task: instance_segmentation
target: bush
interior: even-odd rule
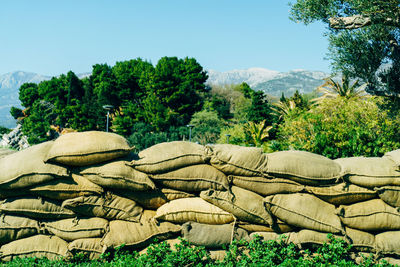
[[[366,99],[352,98],[348,99],[339,97],[334,99],[326,99],[316,106],[307,111],[303,112],[296,116],[286,117],[283,123],[279,126],[278,139],[274,144],[275,150],[285,150],[289,149],[304,150],[323,155],[332,158],[336,158],[358,156],[365,156],[370,157],[381,156],[386,152],[396,149],[400,147],[400,134],[398,126],[400,121],[399,116],[395,117],[389,115],[387,110],[382,110],[377,106],[383,99],[376,97],[371,97]]]

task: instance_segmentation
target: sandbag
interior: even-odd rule
[[[181,226],[173,224],[169,222],[156,222],[152,217],[154,218],[155,212],[149,211],[146,210],[139,223],[118,220],[110,221],[109,228],[110,229],[103,238],[102,243],[108,248],[114,248],[123,244],[127,247],[136,248],[144,247],[155,240],[161,241],[170,238],[181,231]]]
[[[68,244],[68,250],[73,254],[81,253],[87,256],[89,260],[95,260],[100,258],[101,254],[102,254],[106,251],[106,247],[103,245],[101,243],[102,238],[85,238],[81,239],[77,239],[73,241]]]
[[[398,210],[388,205],[380,199],[374,199],[346,206],[342,205],[337,209],[337,213],[340,217],[340,220],[348,227],[360,230],[369,231],[400,230],[400,212],[396,211]]]
[[[267,210],[281,220],[289,224],[297,227],[330,233],[343,233],[343,231],[340,220],[335,211],[335,206],[323,201],[312,195],[301,193],[296,193],[294,194],[280,194],[268,196],[264,199]]]
[[[244,147],[235,145],[225,144],[216,144],[218,145],[207,146],[208,149],[212,151],[212,156],[210,162],[213,166],[221,171],[227,175],[248,176],[262,176],[266,168],[266,157],[261,148],[249,147]]]
[[[291,232],[295,229],[294,227],[283,222],[279,220],[278,220],[271,226],[264,225],[258,224],[254,224],[241,221],[237,221],[237,226],[251,233],[252,232],[269,232],[284,233]]]
[[[59,260],[64,257],[68,257],[70,255],[68,249],[68,243],[56,236],[39,235],[35,235],[27,238],[20,239],[4,245],[0,249],[0,259],[3,261],[10,261],[16,258],[29,257],[33,257],[40,258],[45,257],[51,260]]]
[[[231,186],[231,192],[227,191],[219,191],[211,189],[200,193],[200,197],[209,202],[234,215],[237,219],[249,222],[261,224],[272,225],[273,223],[272,218],[265,208],[263,204],[263,197],[253,192],[241,188],[236,186]]]
[[[147,191],[140,191],[118,190],[114,192],[119,195],[133,200],[137,203],[144,208],[153,210],[157,209],[169,201],[181,198],[195,197],[195,195],[191,193],[176,190],[167,188],[158,189]]]
[[[59,177],[68,177],[69,173],[66,168],[52,164],[46,164],[43,162],[47,153],[52,146],[53,142],[49,141],[41,144],[32,146],[28,148],[9,155],[0,159],[0,189],[8,190],[9,189],[18,189],[30,187],[53,179]]]
[[[386,203],[394,207],[400,207],[400,186],[382,186],[384,187],[375,188],[380,199],[381,199]]]
[[[384,158],[386,158],[392,160],[396,166],[400,166],[400,149],[396,149],[398,150],[389,151],[391,152],[386,152],[383,157]]]
[[[322,186],[316,187],[306,186],[306,191],[329,203],[336,205],[349,204],[355,203],[375,198],[377,196],[376,191],[365,188],[359,186],[346,183],[339,183],[341,184],[326,186]]]
[[[208,162],[209,160],[208,152],[204,146],[192,142],[180,141],[174,141],[172,142],[166,142],[157,144],[139,152],[138,159],[130,161],[129,165],[140,171],[153,174],[167,172],[180,168],[197,164],[203,164]]]
[[[115,189],[120,189],[136,191],[141,191],[155,189],[155,186],[153,182],[148,176],[147,174],[138,171],[127,165],[128,162],[123,160],[116,160],[116,161],[100,164],[93,166],[87,167],[80,170],[80,174],[94,183],[99,185],[104,188]]]
[[[267,167],[265,171],[271,176],[291,179],[305,185],[312,185],[331,184],[336,182],[336,180],[342,177],[342,172],[341,167],[339,164],[332,160],[323,156],[304,151],[281,151],[267,154]]]
[[[0,158],[4,157],[11,154],[18,152],[15,150],[4,148],[0,148]]]
[[[347,240],[352,244],[352,248],[356,249],[357,251],[370,252],[374,252],[375,250],[375,235],[374,235],[370,233],[347,227],[345,227],[345,229]]]
[[[11,198],[4,200],[0,203],[0,211],[3,213],[29,217],[37,219],[61,219],[74,217],[76,216],[73,211],[63,207],[58,202],[51,200],[33,197],[26,197],[22,198]]]
[[[94,217],[90,218],[73,218],[60,220],[56,221],[46,222],[43,223],[43,227],[50,233],[55,235],[67,241],[72,241],[77,239],[88,238],[102,237],[105,233],[108,227],[108,221],[102,218]]]
[[[349,158],[339,158],[334,161],[341,165],[344,173],[347,174],[343,177],[347,182],[358,185],[363,187],[372,188],[381,186],[392,185],[400,185],[400,172],[397,165],[391,160],[387,158],[369,157],[353,157]]]
[[[194,198],[185,198],[173,200],[165,204],[158,208],[156,212],[155,219],[160,220],[168,221],[176,223],[184,223],[188,221],[192,221],[200,223],[211,224],[224,224],[232,222],[235,218],[231,214],[214,205],[209,203],[201,198],[196,197]]]
[[[221,248],[224,246],[228,246],[234,240],[245,240],[249,241],[249,237],[247,232],[241,228],[237,228],[232,224],[216,225],[204,224],[193,222],[187,222],[182,225],[182,236],[190,243],[197,246],[203,246],[207,248]]]
[[[260,231],[258,232],[254,232],[249,235],[250,240],[254,240],[257,237],[261,238],[261,240],[266,241],[272,240],[273,241],[277,241],[282,240],[286,244],[289,237],[292,233],[290,232],[283,234],[281,234],[273,232],[266,232]]]
[[[400,231],[388,231],[376,235],[375,238],[375,244],[377,252],[381,253],[382,254],[392,254],[400,256]]]
[[[37,234],[40,228],[38,221],[29,218],[17,216],[3,214],[0,218],[0,245],[8,243],[12,241],[27,237],[32,236]]]
[[[113,133],[96,131],[89,131],[85,132],[73,132],[62,135],[56,139],[45,157],[45,162],[52,162],[59,163],[70,166],[84,166],[96,164],[128,155],[132,150],[126,140],[126,139],[119,135]]]
[[[228,179],[232,184],[237,186],[251,191],[261,195],[261,196],[265,196],[282,193],[294,193],[301,192],[305,190],[305,186],[291,180],[278,178],[255,177],[237,176],[229,176]]]
[[[62,204],[63,207],[67,208],[85,216],[94,217],[99,217],[104,218],[110,220],[125,220],[137,222],[140,218],[143,208],[139,206],[132,200],[118,196],[107,191],[107,194],[103,196],[95,196],[97,195],[78,197],[73,199],[65,200]]]
[[[297,245],[302,248],[305,247],[313,247],[322,245],[326,243],[331,243],[331,241],[329,238],[327,233],[320,232],[312,230],[305,229],[295,233],[291,233],[289,236],[288,241],[289,243],[293,243]],[[345,240],[347,243],[347,241],[343,236],[339,235],[333,235],[334,238],[341,239]]]
[[[91,182],[85,178],[78,175],[72,174],[72,177],[67,179],[59,179],[50,181],[31,188],[29,190],[32,194],[57,200],[64,200],[81,196],[89,195],[94,194],[103,194],[103,189],[99,186]]]
[[[172,171],[160,174],[151,175],[151,179],[162,186],[178,190],[189,192],[198,192],[209,189],[226,190],[229,188],[228,180],[224,173],[209,165],[205,164],[200,164],[198,165],[188,166]]]

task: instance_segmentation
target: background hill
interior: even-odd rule
[[[328,74],[320,71],[294,70],[285,73],[261,68],[251,68],[246,70],[235,70],[224,72],[220,72],[212,70],[208,71],[209,75],[208,84],[215,84],[219,85],[228,84],[235,84],[245,82],[249,84],[254,90],[261,90],[270,95],[279,97],[284,92],[286,96],[291,96],[297,90],[302,93],[306,93],[310,92],[323,83],[323,78],[328,76]],[[51,78],[50,76],[46,76],[35,73],[20,71],[16,71],[0,75],[0,125],[9,128],[15,127],[15,121],[9,113],[11,106],[21,107],[18,97],[18,91],[20,86],[24,83],[30,82],[37,83]],[[78,74],[80,78],[88,76],[88,73]]]

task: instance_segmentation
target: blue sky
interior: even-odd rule
[[[58,75],[72,70],[76,73],[90,72],[93,64],[102,63],[114,65],[116,61],[121,61],[139,57],[151,61],[154,65],[162,56],[193,57],[206,69],[222,71],[260,67],[280,71],[300,69],[329,71],[329,61],[325,60],[328,44],[323,34],[326,30],[324,25],[316,23],[307,26],[290,21],[288,1],[273,0],[147,0],[1,0],[0,11],[0,74],[18,70],[29,71],[47,75]]]

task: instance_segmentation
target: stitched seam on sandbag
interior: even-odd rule
[[[131,166],[149,166],[156,165],[162,163],[168,162],[174,160],[186,157],[200,157],[205,163],[204,156],[205,155],[197,154],[186,154],[184,155],[178,156],[169,158],[167,159],[154,162],[139,163],[133,162],[128,163],[130,167]],[[145,157],[138,160],[137,161],[143,160],[146,159]]]

